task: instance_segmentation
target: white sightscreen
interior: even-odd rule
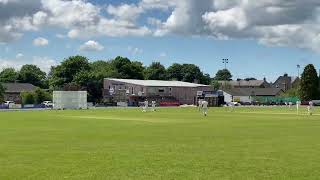
[[[56,109],[87,109],[87,91],[54,91],[53,94],[53,108]]]

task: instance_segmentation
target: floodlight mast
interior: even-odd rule
[[[229,63],[229,59],[224,58],[223,60],[222,58],[222,61],[225,67],[225,70],[227,70],[227,64]],[[225,76],[224,88],[226,88],[226,85],[227,77]]]
[[[300,78],[300,69],[301,67],[298,63],[297,67],[298,73],[298,78]]]

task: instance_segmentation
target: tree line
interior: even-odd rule
[[[20,83],[29,83],[41,88],[51,90],[88,90],[88,100],[94,102],[98,102],[102,99],[103,79],[106,78],[134,79],[147,80],[174,80],[194,83],[194,82],[208,85],[212,83],[212,79],[209,74],[204,73],[197,65],[191,64],[183,64],[175,63],[167,68],[159,62],[154,62],[148,66],[144,66],[140,61],[133,61],[125,57],[119,56],[113,59],[105,61],[103,60],[99,60],[94,62],[90,62],[89,59],[83,56],[72,56],[63,60],[59,65],[52,67],[48,75],[35,65],[24,65],[18,72],[13,68],[7,68],[0,72],[0,82],[5,83],[19,82]],[[224,72],[218,74],[221,80],[225,78]],[[228,80],[232,77],[229,71]]]
[[[88,100],[91,102],[98,102],[102,100],[103,78],[110,78],[131,79],[150,80],[173,80],[189,82],[195,82],[208,85],[212,85],[215,89],[219,89],[220,84],[217,82],[225,80],[229,81],[232,80],[232,75],[230,71],[226,69],[219,70],[213,79],[209,74],[204,73],[196,64],[184,64],[174,63],[167,68],[159,62],[154,62],[148,66],[144,66],[140,61],[133,61],[125,57],[119,56],[113,59],[105,61],[101,60],[90,62],[89,59],[83,56],[72,56],[63,60],[59,65],[52,67],[48,75],[35,65],[25,64],[18,72],[13,68],[6,68],[0,72],[0,100],[3,101],[3,95],[5,90],[1,83],[10,83],[14,82],[25,83],[29,83],[41,88],[49,90],[49,92],[55,90],[84,90],[88,91]],[[288,94],[298,96],[303,100],[320,99],[320,79],[314,66],[311,64],[306,66],[301,78],[301,80],[299,88],[291,90]],[[44,92],[40,92],[40,97],[43,97]],[[34,93],[34,97],[39,96]],[[248,80],[255,79],[253,78],[248,78]],[[45,96],[48,97],[47,93]]]

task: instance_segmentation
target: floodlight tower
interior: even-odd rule
[[[298,78],[300,78],[300,69],[301,67],[298,63],[297,67],[298,73]]]
[[[222,59],[222,61],[225,67],[225,70],[227,70],[227,64],[229,63],[229,59]],[[225,80],[224,85],[225,83],[224,88],[226,88],[226,83],[227,79],[226,78],[228,77],[225,76]]]
[[[229,59],[222,59],[223,64],[225,65],[225,69],[227,69],[227,64],[229,63]]]

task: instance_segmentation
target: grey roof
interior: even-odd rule
[[[255,87],[259,87],[265,83],[265,81],[263,80],[251,80],[247,81],[245,80],[241,80],[239,81],[227,81],[226,83],[232,86],[244,86]],[[220,83],[224,83],[224,81],[219,81]]]
[[[31,84],[25,83],[2,83],[2,84],[6,90],[4,91],[7,93],[17,93],[26,92],[35,91],[37,87]]]
[[[283,82],[284,81],[289,80],[292,85],[296,80],[299,80],[299,77],[295,76],[279,76],[278,79],[272,84],[276,84],[281,81]]]
[[[171,81],[153,80],[142,80],[126,79],[122,79],[106,78],[106,80],[118,81],[119,82],[131,84],[144,86],[155,87],[209,87],[206,85],[198,84],[186,82],[176,81]]]
[[[284,90],[277,88],[235,88],[226,90],[223,91],[231,95],[236,96],[276,96],[280,94]]]

